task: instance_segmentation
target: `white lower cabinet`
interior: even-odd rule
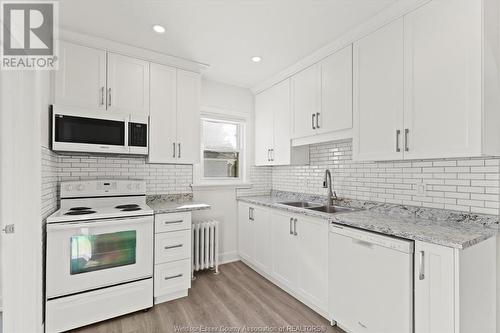
[[[320,314],[326,317],[328,302],[328,223],[324,220],[305,217],[301,215],[288,214],[280,211],[255,206],[239,202],[239,249],[241,258],[266,277]]]
[[[188,290],[191,286],[191,265],[192,261],[191,230],[191,212],[185,213],[173,213],[155,214],[155,221],[154,286],[154,302],[156,304],[182,297],[187,296]]]

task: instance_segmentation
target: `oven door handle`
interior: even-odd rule
[[[105,220],[84,222],[71,223],[51,223],[47,224],[47,230],[64,230],[80,228],[105,227],[120,226],[132,224],[152,222],[152,220],[149,220],[143,217],[139,218],[131,218],[109,219]]]

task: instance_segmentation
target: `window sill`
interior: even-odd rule
[[[232,188],[237,189],[247,189],[252,187],[252,184],[247,182],[210,182],[208,183],[201,183],[191,184],[192,189],[201,190],[209,190],[221,188],[222,189],[228,189]]]

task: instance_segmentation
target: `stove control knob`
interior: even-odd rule
[[[127,186],[128,191],[129,190],[132,190],[132,184],[129,183]]]
[[[70,184],[66,185],[65,190],[69,192],[72,191],[73,188],[72,185],[68,185]]]
[[[77,186],[77,190],[80,191],[82,191],[84,188],[85,187],[81,184]]]

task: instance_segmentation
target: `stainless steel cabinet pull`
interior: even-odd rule
[[[173,224],[185,222],[182,220],[177,220],[175,221],[165,221],[164,224]]]
[[[173,146],[173,158],[177,157],[176,156],[176,145],[174,141]]]
[[[249,208],[249,219],[250,221],[254,221],[254,208]]]
[[[101,95],[101,98],[100,105],[104,106],[105,104],[105,100],[104,102],[105,96],[105,87],[103,87],[105,86],[101,87],[100,91]]]
[[[420,251],[419,254],[419,280],[424,280],[425,278],[425,255],[424,251]]]
[[[293,219],[294,218],[290,218],[289,231],[290,235],[293,235],[292,227]]]
[[[111,99],[111,92],[112,92],[111,88],[108,88],[108,106],[109,108],[112,104]]]
[[[268,155],[267,153],[268,161],[269,163],[271,161],[270,156],[270,149],[268,149]]]
[[[178,158],[181,158],[181,143],[178,143]]]
[[[320,112],[316,113],[316,128],[318,129],[320,128],[319,121],[320,117],[320,113],[318,113]]]
[[[294,222],[294,236],[297,236],[298,235],[297,230],[297,220],[295,217]]]
[[[316,129],[315,124],[315,116],[317,115],[313,114],[312,115],[312,128],[313,130]]]
[[[407,151],[408,153],[409,149],[409,141],[408,143],[409,137],[409,129],[405,129],[405,151]]]
[[[396,152],[400,152],[401,151],[400,146],[400,138],[401,132],[400,130],[396,130]]]
[[[271,151],[271,161],[274,161],[274,149],[269,150]]]
[[[166,250],[175,248],[179,248],[183,246],[182,244],[176,244],[178,245],[166,246],[163,248]]]
[[[184,275],[182,274],[176,274],[178,275],[168,276],[169,277],[164,277],[164,280],[174,279],[175,278],[181,277]]]

